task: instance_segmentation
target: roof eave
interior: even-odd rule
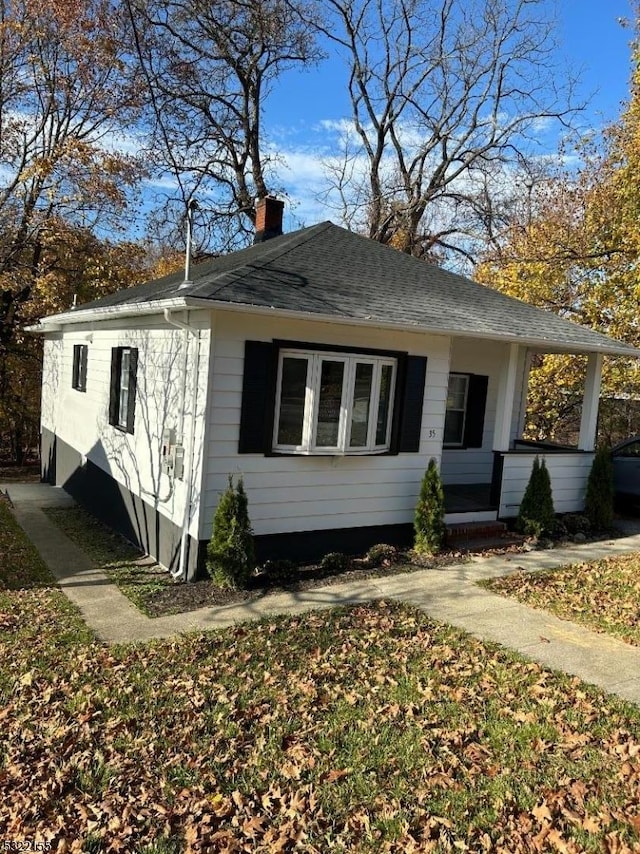
[[[201,308],[219,311],[227,311],[284,317],[303,320],[313,320],[343,325],[382,328],[419,334],[430,334],[439,336],[498,341],[518,344],[547,353],[587,354],[591,353],[640,359],[640,350],[623,345],[577,345],[567,344],[566,340],[523,338],[516,334],[457,330],[402,323],[366,317],[353,317],[309,312],[243,303],[224,302],[206,298],[185,295],[140,303],[128,303],[92,309],[78,309],[42,319],[37,325],[27,327],[27,331],[35,333],[45,333],[61,331],[67,325],[163,313],[164,309],[180,309]]]
[[[101,321],[162,313],[166,309],[184,309],[193,307],[197,304],[202,304],[206,307],[211,307],[211,301],[186,297],[174,297],[158,300],[153,300],[142,303],[126,303],[110,306],[83,309],[80,307],[74,310],[41,319],[37,324],[27,327],[27,331],[33,333],[44,333],[61,331],[65,326],[83,323],[90,323],[94,321]]]
[[[390,329],[418,334],[427,334],[448,337],[489,340],[510,343],[515,343],[547,353],[562,353],[578,355],[593,353],[600,353],[604,355],[623,356],[640,359],[640,350],[623,344],[618,347],[612,342],[611,346],[593,345],[588,347],[579,345],[567,345],[566,340],[523,338],[516,334],[452,330],[440,327],[423,326],[369,318],[359,318],[298,311],[236,303],[226,303],[200,299],[200,303],[208,302],[210,308],[217,310],[275,315],[276,314],[295,319],[315,320],[340,324]]]

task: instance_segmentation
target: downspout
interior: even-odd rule
[[[178,569],[170,574],[174,577],[186,581],[187,575],[186,556],[187,552],[188,530],[190,525],[193,494],[192,486],[195,445],[196,411],[200,338],[199,331],[188,323],[172,318],[171,309],[165,308],[163,313],[167,323],[185,331],[185,357],[183,366],[182,397],[180,416],[180,440],[184,448],[184,426],[186,402],[188,355],[188,339],[190,333],[194,338],[193,376],[192,397],[192,410],[190,426],[189,445],[185,471],[186,489]],[[186,245],[184,279],[177,290],[182,290],[191,286],[191,249],[194,211],[197,207],[196,199],[190,199],[187,205],[186,216]]]
[[[195,451],[196,409],[199,373],[199,355],[200,335],[199,330],[185,322],[172,317],[172,310],[168,308],[164,310],[164,318],[170,324],[185,331],[185,347],[190,333],[194,338],[194,346],[192,388],[192,409],[189,428],[189,450],[187,455],[185,472],[186,490],[182,527],[179,561],[177,569],[171,573],[173,577],[186,581],[187,577],[186,559],[189,527],[191,519],[191,515],[193,495],[193,472]],[[180,417],[181,423],[184,424],[184,415],[186,404],[186,390],[187,386],[186,369],[186,357],[183,384],[182,403]]]

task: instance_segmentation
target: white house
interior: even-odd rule
[[[282,203],[269,198],[260,205],[254,246],[195,266],[190,282],[178,274],[125,290],[40,322],[45,341],[42,417],[43,478],[61,486],[179,575],[194,578],[211,532],[213,513],[230,474],[243,474],[259,556],[311,557],[331,550],[358,551],[375,542],[408,541],[421,478],[431,456],[440,461],[449,521],[486,521],[516,515],[536,452],[547,458],[557,512],[581,510],[594,449],[602,358],[606,355],[640,357],[640,351],[326,222],[282,235]],[[530,446],[520,443],[531,354],[552,352],[589,355],[579,446],[571,451]]]

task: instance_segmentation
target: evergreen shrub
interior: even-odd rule
[[[247,497],[241,477],[235,487],[230,474],[228,486],[220,499],[214,517],[212,538],[207,547],[207,569],[212,579],[218,586],[239,589],[246,588],[255,566],[255,557],[253,535],[249,517]]]
[[[415,534],[414,545],[415,551],[420,554],[436,554],[441,550],[444,544],[446,530],[444,522],[444,492],[442,483],[435,459],[431,458],[422,480],[419,498],[416,508],[414,522],[414,530]]]
[[[544,459],[542,463],[537,455],[532,466],[532,471],[520,506],[516,526],[521,533],[531,536],[551,535],[554,529],[555,515],[550,477]]]
[[[614,495],[613,472],[611,453],[607,448],[601,447],[596,453],[588,479],[586,497],[585,514],[596,531],[606,531],[612,528],[614,513]]]

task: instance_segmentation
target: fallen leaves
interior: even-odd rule
[[[612,556],[597,562],[576,564],[555,569],[532,572],[519,572],[485,582],[483,586],[534,607],[550,611],[561,617],[580,623],[594,630],[610,634],[634,645],[640,645],[640,554]],[[540,637],[541,642],[548,642],[548,638]]]
[[[624,854],[640,851],[640,713],[571,679],[556,676],[533,664],[435,623],[410,608],[384,603],[281,619],[142,645],[107,647],[94,642],[58,589],[23,589],[0,595],[0,838],[42,840],[58,852],[156,850],[164,853],[326,851],[389,852],[496,852],[500,854],[600,850]]]

